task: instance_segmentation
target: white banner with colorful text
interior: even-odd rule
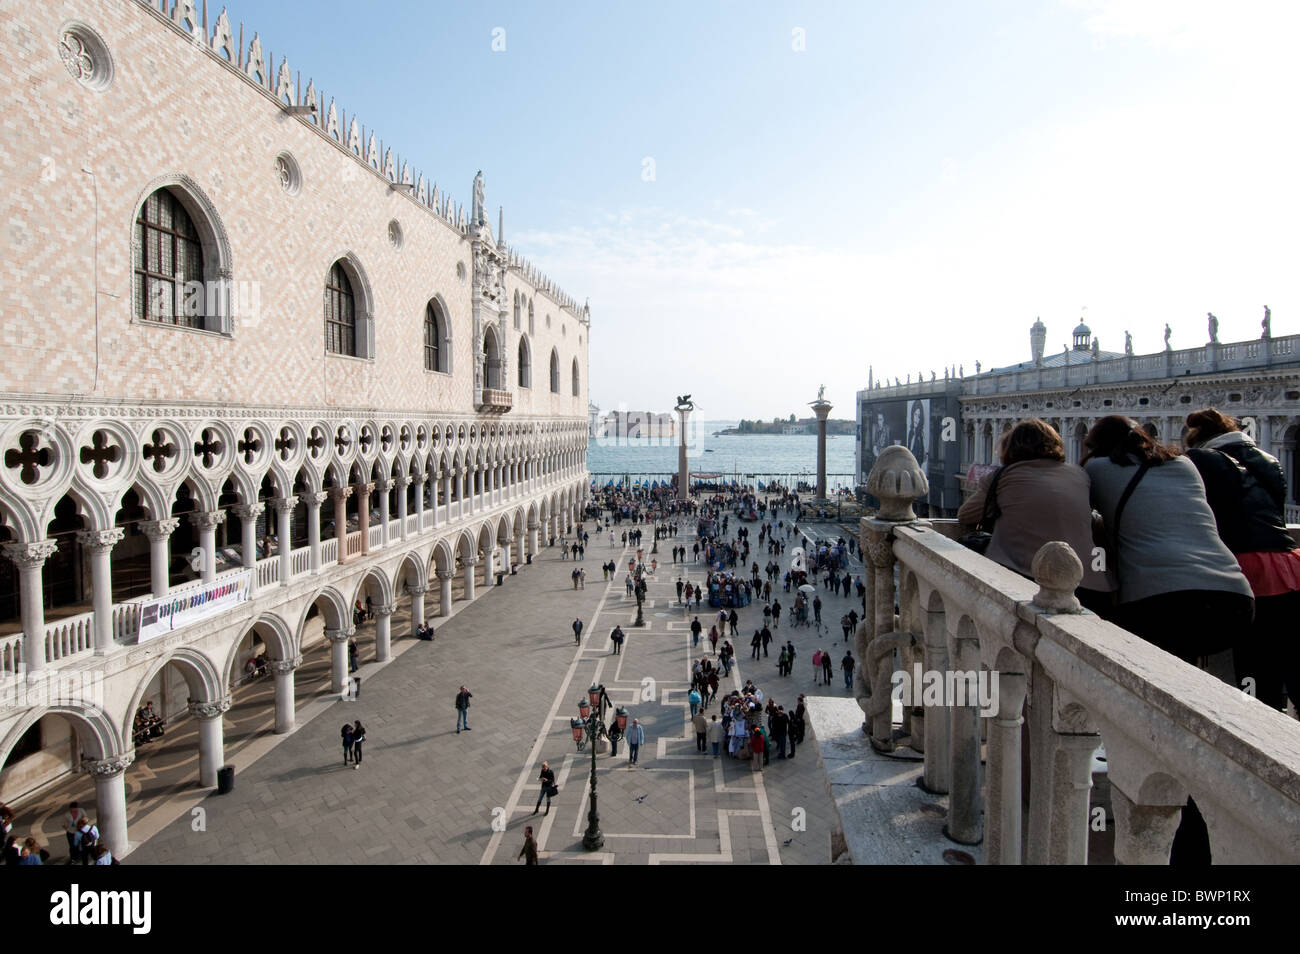
[[[170,593],[164,598],[142,603],[138,642],[142,643],[163,636],[230,609],[248,600],[251,595],[253,569],[245,569],[223,575],[220,579],[204,584],[192,584]]]

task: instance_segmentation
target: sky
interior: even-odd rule
[[[689,391],[706,418],[804,416],[820,385],[845,418],[871,367],[877,379],[1010,364],[1029,358],[1029,326],[1042,317],[1050,351],[1063,348],[1081,317],[1106,350],[1122,351],[1127,330],[1137,353],[1160,351],[1167,322],[1175,349],[1206,343],[1208,311],[1219,317],[1221,342],[1259,338],[1264,305],[1272,307],[1274,336],[1300,332],[1300,186],[1298,182],[1300,66],[1289,47],[1300,26],[1300,4],[1185,0],[1065,0],[771,3],[735,0],[553,3],[233,0],[230,17],[315,85],[466,207],[474,173],[483,170],[491,223],[504,205],[506,240],[591,311],[590,398],[601,407],[664,411]]]

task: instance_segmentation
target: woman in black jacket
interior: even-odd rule
[[[546,814],[548,814],[551,806],[552,790],[555,785],[555,772],[549,767],[549,763],[544,760],[539,777],[541,789],[533,814],[537,814],[543,798],[546,798]]]
[[[361,722],[358,719],[353,726],[353,747],[354,769],[359,768],[359,765],[362,760],[362,743],[366,741],[365,730]]]
[[[1285,525],[1284,510],[1286,484],[1280,463],[1257,447],[1232,419],[1213,408],[1205,408],[1188,415],[1187,454],[1201,475],[1221,539],[1234,554],[1255,595],[1255,618],[1247,633],[1234,644],[1234,664],[1238,685],[1272,707],[1285,711],[1288,696],[1300,706],[1300,591],[1300,551]]]

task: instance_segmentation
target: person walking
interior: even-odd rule
[[[645,738],[644,729],[639,722],[639,720],[634,718],[631,727],[627,730],[626,737],[629,749],[629,765],[638,765],[639,749],[644,742]]]
[[[675,585],[676,586],[677,598],[679,605],[682,603],[683,594],[685,586],[684,580],[680,577],[679,577]]]
[[[73,864],[80,859],[80,836],[79,831],[82,819],[86,817],[85,813],[79,806],[78,802],[74,801],[69,804],[64,820],[65,834],[69,851],[69,857],[68,864]]]
[[[718,641],[720,637],[715,627],[710,629],[709,640],[711,646],[711,650],[716,654]]]
[[[762,647],[762,638],[759,630],[755,630],[754,635],[751,641],[752,653],[750,658],[759,660]]]
[[[351,723],[345,723],[341,730],[341,739],[343,748],[344,762],[345,766],[349,764],[352,758],[354,742],[354,731]]]
[[[706,740],[709,724],[702,712],[695,712],[692,717],[692,721],[696,735],[697,752],[706,753]]]
[[[768,657],[768,653],[769,645],[773,637],[771,631],[765,628],[759,632],[764,659]]]
[[[688,700],[690,707],[690,712],[692,716],[696,715],[701,704],[702,698],[697,688],[693,685],[688,695]]]
[[[813,605],[815,622],[819,630],[821,626],[821,617],[822,601],[819,594],[814,596]]]
[[[585,590],[585,584],[586,572],[585,567],[581,567],[579,571],[579,588]]]
[[[739,618],[735,609],[733,608],[728,617],[728,622],[730,626],[732,636],[738,635],[737,626]]]
[[[575,637],[575,644],[580,644],[581,640],[581,635],[583,627],[583,621],[579,618],[575,618],[572,627]]]
[[[468,724],[468,709],[472,695],[463,684],[456,697],[455,703],[458,714],[456,732],[459,733],[462,727],[467,731],[471,730]]]
[[[823,684],[830,687],[833,673],[833,660],[829,651],[823,651],[821,659],[823,678]]]
[[[778,676],[785,677],[788,673],[788,666],[789,658],[785,647],[782,647],[778,657]]]
[[[781,605],[778,600],[773,600],[772,607],[772,630],[779,628],[779,622],[781,610]]]
[[[625,635],[620,626],[616,626],[609,636],[614,645],[613,654],[621,654],[622,646],[624,641]]]
[[[851,651],[847,651],[841,662],[841,670],[844,676],[845,690],[852,690],[853,686],[853,674],[855,666],[855,661],[852,655]]]
[[[541,806],[542,799],[546,798],[546,814],[549,815],[551,804],[551,798],[559,792],[555,784],[555,773],[549,766],[549,762],[543,761],[539,777],[541,787],[538,798],[533,814],[537,814]]]
[[[790,745],[789,758],[794,759],[797,744],[803,744],[806,728],[806,712],[805,697],[801,694],[798,698],[798,704],[795,710],[790,716],[790,731],[789,735]]]
[[[822,658],[823,654],[822,649],[817,649],[813,654],[812,661],[814,668],[815,685],[821,685]]]
[[[771,720],[771,730],[773,739],[777,748],[776,758],[780,760],[786,759],[786,753],[787,737],[789,733],[790,719],[782,706],[778,706]]]
[[[723,736],[723,727],[719,719],[718,715],[714,714],[712,721],[708,724],[707,731],[707,739],[711,746],[712,754],[713,759],[719,757],[721,739]]]
[[[517,860],[520,858],[525,858],[525,865],[538,865],[538,850],[531,825],[525,827],[525,841],[521,850],[517,856]],[[613,535],[611,533],[611,544]]]
[[[353,758],[354,770],[358,769],[362,759],[362,745],[366,739],[365,730],[360,720],[357,720],[353,727]]]

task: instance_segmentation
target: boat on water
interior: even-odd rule
[[[706,448],[703,453],[710,453],[715,452],[713,451],[715,450]]]

